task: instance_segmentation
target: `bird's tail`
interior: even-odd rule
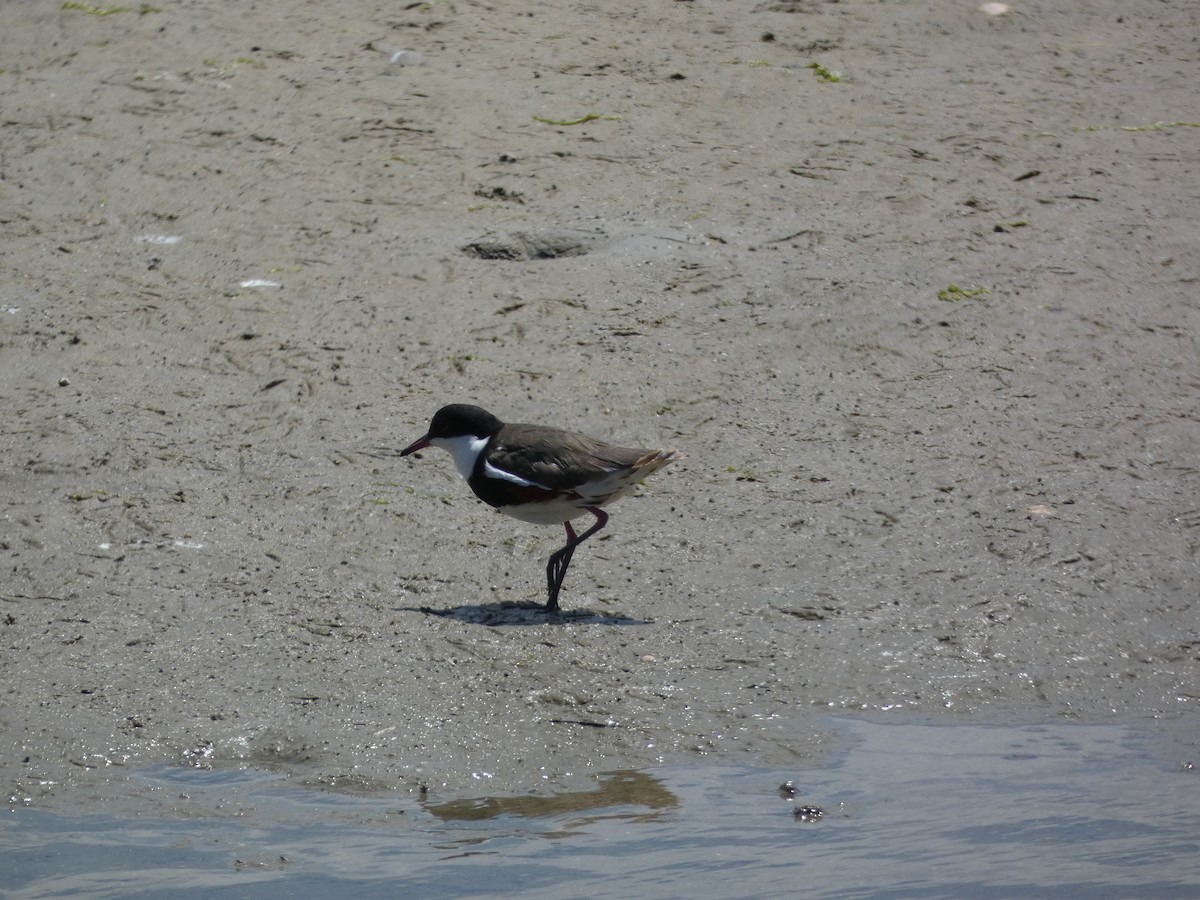
[[[649,452],[632,464],[631,469],[637,472],[640,478],[646,477],[661,468],[671,463],[684,459],[684,455],[675,449],[661,449]]]

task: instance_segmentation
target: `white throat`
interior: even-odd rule
[[[435,438],[430,441],[430,445],[444,449],[452,454],[457,470],[464,479],[468,479],[474,470],[478,458],[490,439],[471,435],[461,435],[448,438]]]

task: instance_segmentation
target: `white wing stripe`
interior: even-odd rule
[[[489,461],[485,459],[483,471],[485,476],[493,479],[506,481],[524,487],[531,487],[543,490],[551,490],[543,485],[530,481],[519,476],[496,467]]]

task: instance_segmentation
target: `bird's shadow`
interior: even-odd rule
[[[542,604],[501,601],[487,604],[465,604],[457,607],[437,608],[426,606],[397,608],[396,612],[411,612],[489,626],[525,626],[555,624],[650,625],[652,620],[636,618],[624,614],[588,609],[546,610]]]

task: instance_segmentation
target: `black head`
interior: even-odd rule
[[[451,438],[469,435],[481,438],[488,438],[495,434],[502,428],[504,423],[496,417],[479,407],[467,404],[453,404],[442,407],[434,414],[428,433],[403,450],[400,455],[405,456],[430,445],[431,441],[441,438]]]
[[[470,435],[478,437],[491,437],[503,427],[503,422],[487,411],[477,406],[465,404],[452,404],[443,407],[436,412],[431,422],[428,434],[430,438]]]

